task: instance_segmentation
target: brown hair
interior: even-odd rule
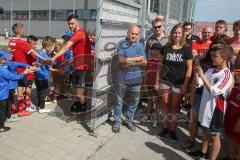
[[[228,60],[232,57],[233,49],[230,45],[226,44],[213,44],[210,49],[211,52],[209,53],[214,54],[219,54],[223,59]]]
[[[18,34],[20,31],[20,29],[24,28],[24,25],[21,23],[17,23],[12,26],[12,30],[14,34]]]
[[[184,22],[183,25],[183,27],[189,26],[190,25],[192,29],[193,24],[190,22]]]
[[[44,48],[49,45],[53,45],[54,41],[52,37],[51,36],[47,36],[43,39],[42,44],[43,48]]]
[[[37,37],[33,35],[29,35],[28,37],[27,35],[27,42],[29,43],[33,41],[36,42],[38,41],[38,38]]]
[[[236,29],[240,29],[240,20],[238,20],[234,22],[233,25],[233,31],[236,27]]]
[[[180,24],[177,24],[172,28],[170,33],[169,40],[168,44],[171,46],[172,46],[174,42],[173,37],[174,32],[179,28],[182,30],[182,36],[180,41],[180,45],[182,46],[185,44],[185,40],[186,40],[184,32],[183,25],[179,23]]]
[[[225,20],[217,20],[215,24],[215,25],[220,24],[225,24],[223,25],[227,26],[227,24]]]

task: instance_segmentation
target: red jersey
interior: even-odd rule
[[[55,62],[59,63],[63,63],[65,60],[65,54],[62,54],[62,55],[58,57],[55,61]],[[54,57],[57,53],[54,51],[51,53],[51,57]]]
[[[91,46],[89,38],[87,34],[83,29],[80,29],[73,33],[73,34],[70,40],[73,44],[72,48],[74,61],[73,66],[74,70],[80,70],[78,71],[87,70],[92,70],[94,66],[94,57],[91,51]]]
[[[232,38],[230,38],[228,42],[229,44],[230,46],[231,44],[231,48],[232,47],[234,51],[232,59],[232,62],[235,63],[236,58],[240,50],[240,41],[236,40],[233,36]]]
[[[197,52],[197,56],[201,56],[206,55],[207,51],[208,52],[210,45],[212,42],[211,41],[209,42],[195,41],[192,43],[192,50],[195,50]]]
[[[152,57],[153,58],[149,58],[147,61],[147,65],[146,70],[147,71],[146,76],[146,81],[145,86],[149,88],[154,88],[154,87],[156,83],[157,76],[157,72],[160,66],[159,67],[160,62],[158,58]]]
[[[8,45],[12,52],[12,60],[16,62],[26,63],[27,64],[32,65],[34,58],[31,54],[30,56],[29,54],[32,50],[31,46],[24,40],[20,38],[13,38],[9,41]],[[32,80],[34,77],[34,75],[32,74],[28,74],[26,77],[27,80]],[[23,72],[26,69],[22,68],[17,68],[16,71],[18,74]]]

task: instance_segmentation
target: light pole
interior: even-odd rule
[[[32,34],[31,33],[31,0],[27,1],[29,2],[28,6],[29,4],[28,17],[28,35]]]
[[[10,5],[11,15],[10,22],[10,26],[13,26],[13,0],[11,0]],[[11,29],[11,36],[12,38],[12,34],[13,34]]]
[[[52,0],[49,0],[49,22],[48,31],[48,35],[51,36],[51,16],[52,4]]]

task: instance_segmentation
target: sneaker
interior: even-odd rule
[[[18,113],[18,117],[28,116],[32,114],[32,112],[26,111],[24,110]]]
[[[6,121],[6,122],[10,123],[11,122],[17,122],[19,120],[15,117],[11,116],[11,118],[7,118]]]
[[[203,152],[198,150],[198,151],[189,152],[188,154],[192,157],[198,159],[196,158],[203,160],[208,160],[208,154],[203,153]]]
[[[130,130],[134,132],[136,131],[136,127],[132,124],[134,123],[129,122],[127,124],[126,122],[126,127]]]
[[[173,130],[171,131],[170,132],[170,138],[173,142],[177,142],[178,140],[176,133],[177,132]]]
[[[51,111],[50,109],[43,108],[45,109],[39,109],[38,111],[40,114],[52,112]]]
[[[47,96],[45,99],[45,104],[51,104],[51,100],[52,101],[50,97]]]
[[[37,111],[38,110],[32,107],[28,107],[27,106],[26,111],[32,112],[32,113]]]
[[[10,130],[12,128],[8,127],[0,127],[0,132],[6,132]]]
[[[57,99],[55,99],[54,98],[53,103],[57,103]]]
[[[150,118],[150,116],[148,115],[143,115],[141,118],[141,122],[148,122]]]
[[[156,120],[153,121],[153,127],[152,125],[153,128],[157,128],[158,121]]]
[[[159,138],[167,137],[165,136],[169,134],[169,129],[167,128],[163,128],[159,134],[158,135]]]
[[[120,132],[120,124],[118,123],[114,123],[114,125],[112,127],[112,131],[115,133]]]

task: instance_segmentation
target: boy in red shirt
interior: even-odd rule
[[[24,28],[23,24],[19,23],[17,23],[12,26],[13,33],[15,34],[15,37],[11,39],[10,40],[8,45],[9,47],[12,51],[13,58],[11,59],[16,62],[28,63],[27,56],[31,56],[30,55],[38,57],[47,63],[50,63],[50,61],[40,55],[34,50],[33,51],[32,47],[24,40],[20,38],[24,35]],[[32,80],[22,79],[24,80],[19,81],[18,83],[18,87],[17,91],[18,95],[17,97],[18,103],[18,111],[19,111],[18,115],[19,117],[31,115],[31,112],[24,109],[24,103],[25,95],[24,90],[27,86],[31,86],[32,84]],[[21,68],[17,68],[16,72],[18,73],[18,74],[23,72],[25,70]]]

